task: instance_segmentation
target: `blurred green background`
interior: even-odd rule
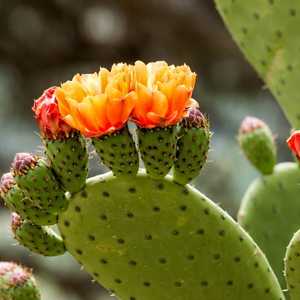
[[[200,177],[193,183],[235,217],[243,193],[253,178],[258,175],[242,156],[236,141],[236,136],[239,124],[246,115],[252,115],[264,119],[271,127],[276,134],[276,139],[279,146],[279,161],[291,159],[284,142],[289,133],[289,127],[277,104],[234,44],[216,11],[212,0],[124,0],[120,1],[72,0],[0,0],[0,168],[1,174],[9,169],[10,163],[16,152],[33,151],[41,151],[38,133],[31,111],[33,99],[38,97],[44,89],[71,78],[74,73],[84,73],[97,71],[100,65],[109,67],[113,62],[133,62],[138,59],[146,61],[165,60],[169,63],[179,64],[188,63],[198,75],[198,81],[194,96],[198,100],[203,111],[208,114],[214,134],[208,163]],[[90,279],[75,261],[68,256],[48,259],[30,253],[15,243],[10,232],[8,212],[0,205],[0,259],[22,262],[34,268],[41,286],[44,300],[105,300],[113,298]],[[91,174],[99,173],[103,169],[92,167]]]

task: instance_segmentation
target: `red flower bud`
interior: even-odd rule
[[[289,138],[288,137],[287,143],[290,149],[296,156],[300,161],[300,130],[296,131],[294,131]]]
[[[63,138],[67,137],[73,129],[64,121],[63,121],[58,108],[57,101],[55,94],[56,87],[52,87],[46,90],[45,90],[41,97],[34,101],[34,106],[33,104],[32,110],[34,111],[36,120],[41,131],[42,136],[49,139]]]

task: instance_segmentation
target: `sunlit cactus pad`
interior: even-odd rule
[[[290,121],[295,128],[300,128],[300,98],[299,94],[300,60],[299,52],[300,46],[299,32],[300,22],[300,2],[293,0],[215,0],[218,9],[235,40],[251,63],[259,73],[278,100]]]
[[[159,180],[150,179],[147,175],[142,174],[132,178],[116,178],[109,174],[89,179],[86,188],[71,199],[69,209],[60,216],[59,227],[68,250],[95,279],[123,300],[148,300],[187,299],[191,300],[252,299],[284,299],[275,277],[262,253],[243,230],[223,211],[195,189],[189,186],[184,187],[172,182],[170,178]]]

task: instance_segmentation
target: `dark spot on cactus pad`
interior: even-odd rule
[[[125,242],[125,240],[121,238],[117,239],[117,242],[120,244],[124,244]]]
[[[187,206],[186,205],[182,205],[178,208],[182,211],[186,211],[187,210]]]
[[[177,236],[179,235],[179,231],[177,230],[173,230],[172,233],[172,235]]]
[[[106,259],[102,258],[100,261],[101,264],[108,264],[108,261]]]
[[[100,217],[100,219],[106,221],[108,219],[106,215],[105,214],[101,214]]]
[[[159,259],[159,263],[164,264],[168,263],[167,262],[166,258],[162,257],[160,258]]]
[[[121,284],[122,282],[122,280],[118,278],[116,278],[115,281],[117,284]]]
[[[89,235],[88,238],[90,241],[95,241],[95,236],[93,235]]]
[[[131,193],[135,193],[136,192],[136,188],[132,187],[131,188],[130,187],[128,191]]]
[[[176,281],[175,283],[174,281],[174,286],[177,287],[182,287],[182,283],[178,281]]]
[[[195,258],[195,256],[191,254],[190,253],[187,257],[188,260],[194,260]]]
[[[75,206],[75,211],[79,213],[81,210],[81,209],[79,206]]]
[[[199,231],[198,229],[196,233],[199,235],[204,235],[205,232],[204,229],[199,229]]]
[[[214,254],[213,257],[215,260],[219,260],[221,256],[219,255],[221,254]]]
[[[237,263],[241,261],[241,258],[237,256],[237,257],[234,258],[234,261],[237,262]]]
[[[233,285],[233,281],[232,280],[228,280],[230,281],[226,281],[228,282],[226,283],[228,286],[232,286]]]
[[[146,281],[146,282],[143,283],[145,287],[150,287],[151,285],[151,283]]]
[[[145,237],[146,240],[152,240],[152,235],[150,234],[146,234]]]
[[[137,264],[137,262],[133,260],[130,260],[129,263],[130,266],[136,266]]]
[[[128,212],[127,215],[128,218],[134,218],[134,214],[132,212]]]
[[[218,232],[219,236],[223,237],[224,235],[225,237],[225,230],[221,230]]]
[[[252,289],[254,287],[253,283],[249,283],[247,287],[249,288],[247,289]]]
[[[82,255],[82,250],[78,249],[76,249],[76,251],[78,255]]]
[[[109,197],[110,196],[109,192],[105,191],[103,191],[102,194],[104,197]]]
[[[201,283],[201,286],[206,287],[208,286],[208,282],[206,281],[201,281],[200,285]]]
[[[65,226],[68,227],[70,226],[70,222],[67,220],[65,220],[64,223]]]
[[[154,206],[153,209],[154,212],[160,212],[160,207],[156,206]]]

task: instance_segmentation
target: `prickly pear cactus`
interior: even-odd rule
[[[32,193],[29,185],[24,193],[37,204],[42,200],[41,209],[51,215],[58,214],[58,226],[62,239],[53,234],[47,227],[35,224],[29,214],[13,215],[12,225],[15,236],[19,243],[33,251],[45,255],[59,255],[68,250],[92,277],[122,300],[183,300],[261,299],[266,300],[283,300],[284,296],[277,280],[264,254],[246,232],[225,212],[205,196],[188,184],[199,173],[205,162],[209,145],[210,134],[207,124],[191,97],[196,75],[185,65],[178,67],[168,65],[164,62],[145,64],[138,62],[133,66],[122,64],[114,65],[111,70],[101,69],[99,73],[78,75],[55,90],[51,95],[52,110],[59,113],[49,118],[48,96],[38,103],[40,114],[35,113],[42,131],[50,130],[52,139],[62,136],[66,140],[71,137],[66,133],[72,130],[94,140],[95,147],[102,161],[113,172],[88,179],[79,192],[65,194],[64,202],[68,207],[53,211],[51,204],[54,190],[47,189],[41,184],[42,199],[36,197],[41,177],[32,183],[35,188]],[[47,168],[40,172],[39,158],[29,155],[16,156],[12,173],[18,181],[8,184],[2,179],[1,195],[8,203],[12,188],[19,187],[17,182],[27,182],[28,173],[34,176],[44,175],[46,171],[53,170],[50,187],[55,184],[57,193],[64,188],[59,169],[53,169],[55,159],[61,161],[63,153],[58,151],[56,156],[47,159]],[[140,169],[136,175],[136,164],[128,166],[120,159],[123,150],[128,150],[128,144],[134,151],[143,152],[142,158],[147,159],[146,170]],[[137,132],[134,137],[124,129],[129,120],[135,121]],[[107,158],[106,150],[114,154],[113,165]],[[175,165],[174,176],[163,176]],[[152,169],[147,158],[149,154],[154,156]],[[162,164],[165,160],[162,151],[168,153],[167,165]],[[126,145],[119,145],[118,141],[125,141]],[[14,172],[17,165],[20,172]],[[49,201],[47,206],[44,199]],[[161,138],[154,137],[161,134]]]
[[[298,88],[300,73],[300,62],[299,53],[300,41],[298,37],[298,29],[300,25],[300,2],[292,0],[253,0],[249,1],[239,0],[215,0],[217,7],[234,39],[237,43],[250,62],[255,68],[275,96],[285,112],[289,120],[294,128],[300,128],[300,97],[298,92]]]
[[[287,248],[285,259],[285,274],[288,288],[291,299],[291,300],[295,300],[299,299],[300,295],[300,287],[299,283],[300,275],[300,231],[298,230],[294,235]]]
[[[15,263],[9,262],[0,262],[0,300],[40,300],[41,297],[34,278],[33,278],[31,270]]]
[[[283,260],[287,246],[295,231],[297,231],[300,227],[299,213],[300,209],[299,195],[300,191],[300,169],[298,163],[282,163],[272,167],[272,173],[268,175],[263,175],[256,179],[248,188],[243,197],[241,206],[238,216],[238,221],[254,239],[258,244],[266,255],[283,287],[285,286],[285,280],[282,271],[284,267]],[[270,151],[271,141],[275,149],[272,134],[264,135],[264,139],[258,139],[259,143],[254,139],[251,139],[250,143],[241,143],[241,146],[248,157],[252,157],[258,155],[268,161],[275,163],[273,154],[275,150]],[[242,123],[239,135],[239,140],[243,140],[247,139],[247,134],[251,137],[256,136],[261,133],[262,128],[268,132],[270,131],[265,123],[260,120],[248,117]],[[257,168],[257,160],[252,160],[252,162]],[[259,128],[257,128],[256,124],[260,124]]]

